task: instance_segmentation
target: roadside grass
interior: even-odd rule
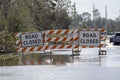
[[[3,59],[8,59],[13,58],[20,57],[20,55],[15,53],[12,53],[8,54],[1,54],[0,56],[0,60]]]

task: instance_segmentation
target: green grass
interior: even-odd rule
[[[0,56],[0,60],[3,59],[7,59],[19,57],[20,55],[13,53],[9,53],[11,54],[1,54]]]

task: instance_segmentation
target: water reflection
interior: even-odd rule
[[[70,63],[71,62],[71,58],[70,55],[51,55],[37,54],[29,54],[25,56],[24,55],[24,59],[23,57],[21,61],[19,61],[20,65],[65,65],[66,63]]]
[[[91,55],[85,56],[86,55],[82,56],[83,55],[77,56],[63,55],[52,55],[46,54],[48,55],[41,54],[37,54],[37,53],[35,54],[29,54],[22,56],[20,57],[22,58],[14,58],[2,60],[0,60],[0,66],[10,66],[25,65],[67,65],[65,64],[70,63],[79,62],[79,64],[83,64],[81,65],[88,63],[90,64],[88,65],[93,65],[93,62],[96,66],[96,63],[101,66],[103,65],[103,64],[106,60],[106,56],[89,56]]]

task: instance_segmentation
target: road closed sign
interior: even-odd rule
[[[82,46],[99,46],[100,44],[100,32],[98,31],[80,31],[79,34],[79,45]]]
[[[42,32],[38,32],[36,33],[30,33],[22,34],[21,37],[21,42],[22,42],[21,46],[23,47],[27,47],[41,45],[43,43],[42,40]]]

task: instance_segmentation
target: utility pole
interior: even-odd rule
[[[93,3],[93,26],[95,29],[95,5]]]
[[[118,17],[120,20],[120,9],[119,12],[119,17]]]
[[[105,18],[106,24],[105,26],[106,30],[106,34],[108,31],[108,27],[107,16],[107,6],[105,6]]]
[[[100,27],[99,23],[95,23],[99,21],[100,23],[100,13],[98,9],[94,7],[96,6],[93,4],[93,27],[96,28],[94,27],[100,28]]]
[[[76,12],[77,14],[76,10],[76,6],[75,2],[72,6],[72,11],[73,23],[73,27],[74,29],[77,28],[76,17]]]

